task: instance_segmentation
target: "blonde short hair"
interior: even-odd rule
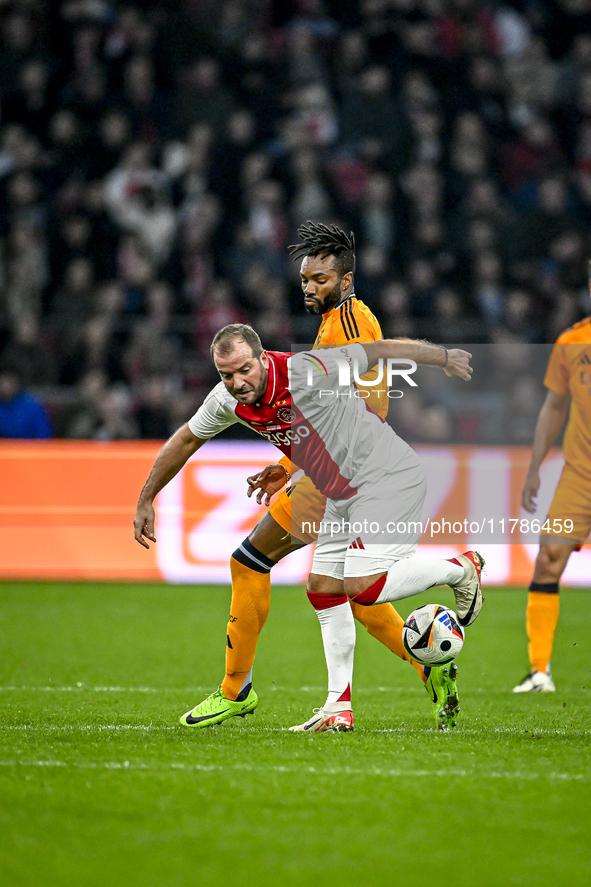
[[[263,348],[260,338],[254,329],[248,325],[239,323],[234,323],[226,326],[216,333],[210,347],[210,353],[213,361],[215,351],[222,355],[228,355],[234,350],[236,341],[244,341],[251,349],[252,353],[255,358],[259,358]]]

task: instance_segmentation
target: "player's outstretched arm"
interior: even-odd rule
[[[149,548],[148,540],[155,543],[154,529],[155,515],[153,504],[154,499],[158,492],[173,478],[189,459],[207,441],[194,435],[186,422],[164,445],[157,458],[141,493],[134,522],[134,538],[145,548]]]
[[[381,358],[395,358],[412,360],[421,365],[440,367],[450,376],[457,376],[469,382],[473,371],[469,362],[472,354],[461,349],[447,349],[441,346],[415,340],[402,339],[400,340],[384,340],[368,343],[361,343],[367,355],[369,368],[375,366]]]
[[[549,390],[539,414],[535,432],[530,464],[522,492],[522,507],[531,514],[536,511],[536,499],[540,484],[539,469],[548,452],[556,440],[565,420],[569,401],[569,394],[562,395]]]

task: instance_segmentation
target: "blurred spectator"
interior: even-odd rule
[[[132,439],[138,437],[139,429],[131,414],[131,400],[127,391],[121,387],[105,388],[104,379],[99,375],[93,374],[84,380],[82,391],[83,406],[70,427],[68,436],[74,438],[100,440],[106,441]]]
[[[464,100],[468,110],[474,111],[478,116],[490,137],[496,140],[505,142],[509,140],[512,128],[508,113],[507,102],[501,65],[498,59],[490,55],[477,55],[469,61],[467,92]]]
[[[101,178],[114,169],[118,164],[125,150],[132,140],[132,121],[122,108],[110,107],[98,122],[97,137],[94,141],[92,153],[88,159],[90,166],[89,174],[94,178]]]
[[[334,201],[329,183],[322,167],[320,156],[317,152],[309,148],[301,148],[293,152],[290,159],[290,170],[293,182],[293,194],[290,204],[290,217],[294,229],[306,219],[331,217],[334,207]]]
[[[336,111],[330,93],[323,83],[312,83],[303,85],[287,94],[286,104],[292,110],[281,122],[279,128],[279,137],[275,147],[276,152],[289,152],[294,149],[307,145],[318,148],[332,145],[336,140],[339,132]]]
[[[541,36],[531,36],[526,47],[520,55],[507,59],[505,66],[508,94],[509,112],[515,121],[528,119],[537,114],[549,113],[554,107],[558,96],[559,67],[548,57],[548,50]]]
[[[21,67],[18,73],[17,88],[15,92],[7,98],[3,104],[3,113],[6,119],[22,125],[25,130],[34,135],[42,142],[47,139],[49,122],[51,111],[51,106],[48,100],[48,93],[50,82],[50,75],[49,64],[41,58],[34,57],[27,60]]]
[[[509,253],[511,257],[525,258],[546,256],[551,243],[569,229],[576,230],[577,224],[573,199],[566,178],[558,173],[541,178],[535,190],[534,203],[531,209],[521,215],[518,222],[514,223]]]
[[[419,162],[407,168],[400,177],[400,184],[407,201],[407,212],[410,220],[414,222],[417,218],[438,215],[443,211],[444,198],[443,189],[443,177],[436,167],[426,162]]]
[[[381,293],[380,306],[377,312],[382,321],[383,334],[387,337],[415,337],[415,323],[410,314],[411,299],[407,285],[402,280],[393,280],[385,285]]]
[[[536,320],[532,295],[520,289],[511,289],[506,295],[502,321],[503,327],[511,334],[513,342],[535,343],[540,341],[540,329],[539,324]]]
[[[58,365],[65,368],[70,367],[79,352],[84,325],[94,311],[94,270],[90,261],[82,255],[71,259],[65,270],[61,287],[53,295],[50,307],[46,317],[45,326],[52,352],[58,359]]]
[[[15,220],[9,232],[5,261],[5,297],[10,328],[15,341],[22,341],[32,331],[35,336],[39,330],[43,309],[43,295],[49,279],[46,246],[42,236],[42,229],[33,223],[29,216],[25,215]]]
[[[380,248],[388,254],[393,250],[396,238],[396,223],[394,209],[394,183],[391,176],[383,172],[375,172],[367,179],[359,211],[359,234],[362,240],[367,246]]]
[[[121,365],[122,353],[128,334],[123,318],[124,292],[118,282],[111,282],[102,285],[96,294],[96,303],[94,313],[84,324],[79,332],[78,345],[69,362],[65,362],[62,368],[60,381],[68,385],[76,384],[85,377],[87,373],[98,372],[110,380],[122,379]]]
[[[483,319],[492,327],[501,322],[503,314],[504,287],[502,262],[499,253],[493,250],[486,249],[476,255],[473,264],[473,274],[472,287],[476,304]]]
[[[202,57],[194,62],[179,74],[179,86],[174,92],[172,101],[171,126],[172,134],[181,139],[185,138],[191,126],[196,123],[201,122],[210,124],[217,135],[222,133],[227,119],[235,106],[235,99],[222,82],[222,71],[219,61],[212,57]]]
[[[426,443],[439,444],[447,443],[452,440],[454,432],[454,425],[453,416],[450,409],[445,404],[431,404],[423,407],[420,413],[420,421],[415,433],[415,440],[419,440]]]
[[[37,55],[38,51],[35,46],[35,35],[31,16],[25,10],[10,9],[2,21],[0,51],[0,81],[2,85],[3,94],[10,97],[14,96],[18,87],[18,75],[21,68],[33,55]]]
[[[107,377],[103,370],[95,368],[89,370],[80,378],[76,387],[73,415],[66,429],[65,435],[69,438],[80,439],[86,439],[91,437],[96,423],[96,405],[100,397],[106,392],[108,385]]]
[[[501,174],[502,183],[510,194],[517,197],[520,191],[527,183],[548,173],[562,161],[563,157],[562,151],[548,118],[537,116],[526,120],[518,137],[507,145],[502,153]]]
[[[548,341],[554,342],[563,331],[580,319],[583,313],[579,304],[579,300],[576,293],[562,290],[558,290],[556,302],[548,320],[546,328]],[[588,297],[588,292],[585,292],[585,302]]]
[[[408,115],[410,134],[412,145],[410,153],[413,160],[436,164],[443,159],[444,146],[442,129],[443,125],[443,118],[441,113],[437,108],[421,105],[408,109]]]
[[[506,437],[510,443],[530,446],[534,435],[539,409],[542,403],[543,393],[537,377],[530,374],[517,378],[510,397],[508,407],[505,413]]]
[[[142,383],[139,390],[136,405],[135,416],[140,436],[145,439],[167,439],[177,428],[172,426],[170,405],[173,394],[165,377],[156,375],[147,377]]]
[[[77,72],[73,72],[63,91],[63,103],[85,126],[89,127],[104,114],[108,106],[107,79],[105,71],[101,65],[94,64],[90,67],[85,67]]]
[[[105,180],[105,200],[106,206],[115,222],[123,229],[135,233],[139,242],[157,265],[163,264],[169,256],[177,224],[175,212],[171,206],[166,192],[167,182],[165,177],[151,162],[151,153],[149,145],[145,142],[134,142],[125,151],[122,164],[109,173]]]
[[[258,137],[256,117],[246,108],[237,108],[228,118],[226,124],[225,137],[217,142],[212,152],[212,157],[210,178],[212,190],[222,198],[226,204],[236,199],[240,185],[240,171],[243,158],[254,149]]]
[[[411,295],[412,313],[415,318],[428,318],[432,313],[438,280],[433,263],[424,257],[416,257],[409,263],[407,271]]]
[[[486,178],[489,173],[489,153],[488,136],[481,120],[478,115],[470,112],[464,112],[456,117],[453,128],[449,148],[449,159],[450,173],[448,179],[448,189],[453,200],[467,191],[472,182]]]
[[[47,412],[42,402],[25,388],[21,374],[17,365],[2,361],[0,365],[0,438],[31,439],[49,438],[53,436],[53,427]]]
[[[230,284],[224,279],[213,280],[208,288],[203,302],[199,307],[196,313],[196,324],[195,339],[198,350],[203,359],[207,359],[211,342],[216,332],[224,326],[231,323],[242,323],[247,321],[246,313],[238,306]]]
[[[304,85],[312,83],[322,83],[326,78],[326,72],[317,36],[305,20],[295,20],[286,34],[286,80],[293,85]]]
[[[357,251],[357,266],[356,279],[359,290],[363,295],[363,299],[372,309],[376,304],[387,279],[388,267],[388,255],[385,249],[381,246],[368,245]]]
[[[405,131],[402,119],[391,92],[391,76],[386,66],[373,65],[363,70],[343,96],[342,114],[344,142],[354,149],[362,151],[364,155],[373,159],[396,158],[400,153],[404,141]]]
[[[435,341],[443,343],[474,342],[479,342],[483,340],[481,325],[470,313],[459,293],[451,287],[442,287],[436,294],[434,305],[435,321],[430,337]]]
[[[154,63],[148,55],[138,53],[130,58],[126,63],[123,73],[123,80],[122,101],[131,121],[134,138],[148,142],[157,142],[165,137],[168,129],[165,108],[165,98],[158,89],[155,80],[155,74]]]

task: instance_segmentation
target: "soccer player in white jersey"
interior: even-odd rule
[[[137,542],[155,541],[153,499],[199,447],[237,420],[266,437],[303,469],[328,500],[325,518],[342,527],[342,532],[321,532],[307,589],[319,612],[329,676],[329,694],[323,706],[308,722],[291,729],[312,731],[349,731],[354,725],[351,698],[355,627],[348,599],[365,606],[404,598],[439,584],[448,584],[454,589],[457,615],[464,626],[472,623],[482,607],[480,576],[483,560],[477,552],[470,552],[450,560],[414,557],[426,484],[419,458],[378,416],[367,410],[343,375],[348,367],[356,368],[358,378],[382,358],[400,359],[443,368],[447,375],[470,380],[469,353],[408,340],[374,342],[294,355],[264,351],[256,332],[246,325],[234,324],[218,332],[212,344],[212,356],[222,381],[208,396],[196,415],[165,444],[142,491],[134,524]],[[282,466],[271,466],[250,481],[250,491],[267,497],[284,485],[287,477]],[[240,715],[254,710],[257,700],[253,690],[241,703]],[[411,524],[413,528],[397,535],[387,526]],[[180,721],[191,725],[192,712],[187,712]],[[349,524],[363,528],[351,537]]]

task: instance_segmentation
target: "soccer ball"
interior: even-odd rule
[[[413,659],[424,665],[437,666],[449,663],[460,653],[464,642],[464,631],[454,611],[438,604],[428,604],[417,609],[410,614],[403,627],[403,643],[406,650]]]

